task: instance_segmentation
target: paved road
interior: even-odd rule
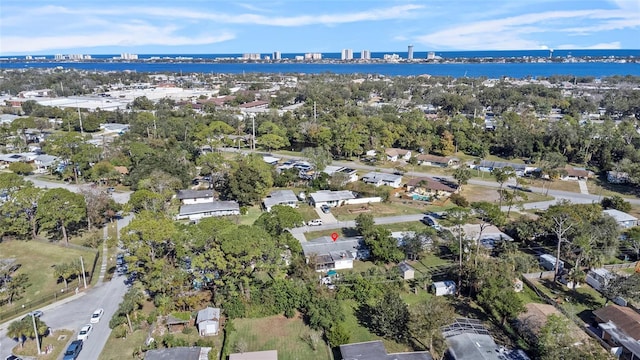
[[[26,179],[34,183],[35,187],[46,188],[64,188],[70,191],[74,192],[78,192],[84,187],[88,187],[91,185],[79,185],[68,183],[55,182],[42,179],[36,176],[27,176]],[[127,203],[132,192],[122,192],[118,191],[111,194],[115,202],[122,204]]]

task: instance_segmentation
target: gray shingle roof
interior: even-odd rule
[[[180,208],[180,216],[192,214],[196,214],[205,212],[228,211],[239,211],[239,204],[234,201],[216,201],[208,203],[190,204],[182,205]]]

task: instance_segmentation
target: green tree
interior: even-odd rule
[[[615,195],[611,197],[606,197],[601,200],[601,206],[605,209],[615,209],[623,212],[627,212],[631,211],[631,206],[630,202],[626,201],[619,195]]]
[[[258,203],[265,194],[269,188],[273,186],[272,168],[262,160],[259,156],[252,154],[241,159],[234,165],[232,173],[227,176],[227,187],[224,192],[225,197],[236,200],[242,205],[249,205]]]
[[[441,327],[452,323],[456,316],[454,309],[443,297],[432,296],[423,300],[409,308],[410,314],[408,326],[410,336],[414,339],[419,342],[432,354],[442,354],[447,347],[441,334]],[[434,342],[439,345],[434,347]]]
[[[407,305],[396,292],[387,291],[383,296],[376,304],[368,309],[369,323],[370,329],[378,335],[401,343],[406,341],[408,333],[409,311]]]
[[[459,207],[455,207],[447,210],[446,222],[453,226],[455,226],[459,244],[458,245],[459,264],[458,275],[458,284],[456,290],[459,294],[462,283],[463,261],[463,253],[465,252],[463,246],[463,240],[464,236],[462,228],[462,225],[466,224],[470,216],[470,210],[465,208]]]
[[[11,281],[5,282],[4,290],[4,294],[9,304],[11,304],[15,300],[21,298],[22,295],[30,285],[29,278],[28,274],[19,274],[11,278]]]
[[[301,226],[304,224],[304,219],[298,210],[286,205],[277,205],[272,207],[270,212],[263,213],[256,221],[254,225],[262,227],[273,236],[278,236],[286,229]]]
[[[7,336],[20,342],[21,348],[23,347],[27,339],[35,339],[37,335],[39,338],[43,336],[47,333],[49,327],[39,318],[35,318],[35,330],[33,323],[34,319],[30,316],[26,316],[20,320],[16,320],[10,324],[7,330]]]
[[[327,341],[330,347],[336,347],[343,344],[348,344],[350,337],[349,333],[341,322],[334,324],[326,331],[326,335]]]
[[[313,166],[314,172],[314,177],[325,169],[327,165],[330,165],[333,159],[329,151],[322,147],[316,147],[314,148],[304,148],[301,153],[302,156],[308,159],[309,163]]]
[[[515,172],[513,168],[509,166],[502,168],[496,168],[492,169],[491,173],[499,184],[499,189],[498,191],[500,195],[500,202],[499,206],[502,207],[503,195],[502,191],[504,183],[508,181],[511,178],[516,177]]]
[[[7,201],[0,204],[0,236],[10,234],[20,238],[29,238],[35,239],[37,235],[37,231],[38,227],[36,215],[37,204],[44,190],[34,187],[30,182],[18,187],[6,188],[11,189],[8,193],[12,201]]]
[[[290,146],[290,144],[287,138],[276,134],[265,134],[257,138],[257,142],[268,149],[270,151],[274,149],[279,149]]]
[[[453,178],[457,181],[460,191],[462,191],[462,185],[467,184],[468,181],[471,177],[471,173],[470,169],[461,167],[461,168],[456,169],[453,174]]]
[[[505,219],[504,213],[501,211],[500,207],[486,201],[473,202],[471,205],[474,216],[480,221],[479,233],[476,242],[476,252],[474,262],[476,265],[481,241],[484,230],[492,225],[499,227],[504,225]]]
[[[13,172],[20,175],[27,175],[33,172],[33,166],[30,164],[22,162],[14,162],[9,165],[8,169]]]
[[[364,243],[370,250],[372,260],[376,262],[387,263],[401,261],[404,257],[402,250],[398,247],[397,242],[391,235],[391,233],[388,229],[382,228],[377,228],[368,236],[364,236]]]
[[[375,224],[374,219],[372,214],[362,213],[357,216],[355,220],[356,226],[356,230],[364,237],[370,236],[374,233],[375,229]]]
[[[488,279],[485,280],[478,295],[478,302],[489,312],[493,312],[501,322],[503,326],[506,320],[514,318],[519,314],[526,310],[522,300],[515,292],[511,277],[493,273],[489,274]]]
[[[221,153],[215,152],[207,153],[200,156],[196,159],[196,164],[201,167],[201,173],[209,174],[211,180],[209,183],[209,187],[210,189],[214,187],[214,184],[218,184],[224,176],[224,172],[226,168],[226,162],[224,158]]]
[[[83,196],[62,188],[56,188],[45,191],[38,203],[36,217],[41,228],[48,231],[55,231],[59,229],[62,234],[62,238],[67,245],[68,243],[68,229],[71,227],[76,227],[86,220],[87,213],[86,204]]]
[[[160,212],[164,210],[166,200],[164,196],[146,189],[141,189],[133,192],[130,196],[128,204],[130,205],[132,210],[136,212],[146,211],[155,212]]]

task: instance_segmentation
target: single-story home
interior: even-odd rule
[[[414,279],[415,275],[415,270],[410,265],[405,262],[402,262],[398,264],[398,269],[403,279],[406,280]]]
[[[456,291],[456,285],[454,281],[449,280],[445,280],[445,281],[434,282],[431,287],[433,292],[436,296],[451,295],[455,295]]]
[[[592,312],[601,331],[600,337],[611,346],[611,350],[618,354],[618,358],[625,359],[640,359],[640,314],[631,308],[612,304]]]
[[[39,173],[43,173],[49,171],[50,168],[59,161],[59,158],[56,156],[44,154],[41,154],[34,158],[34,163],[36,167],[36,171],[35,172]]]
[[[332,270],[347,269],[353,268],[353,261],[357,259],[365,259],[369,257],[369,252],[364,247],[364,241],[362,237],[358,237],[340,238],[335,241],[329,236],[325,236],[306,242],[302,243],[303,252],[307,261],[314,263],[315,269],[320,272]]]
[[[457,360],[497,360],[510,359],[529,360],[529,357],[520,349],[509,349],[497,345],[490,333],[479,320],[464,318],[458,318],[454,323],[441,328],[442,335],[445,339],[448,346],[447,353],[448,359]]]
[[[379,340],[365,342],[340,345],[340,354],[342,360],[433,360],[432,356],[426,351],[414,352],[396,353],[388,354],[383,342]]]
[[[567,165],[563,168],[559,170],[561,174],[560,179],[565,181],[570,180],[576,181],[579,180],[585,180],[593,176],[593,172],[587,170],[583,168],[577,168]]]
[[[196,319],[196,324],[198,328],[200,336],[214,336],[219,334],[220,328],[220,316],[221,312],[220,308],[207,307],[198,311]]]
[[[442,167],[450,167],[458,165],[460,160],[455,157],[446,157],[429,154],[421,154],[416,157],[419,165],[433,166]]]
[[[421,195],[425,195],[439,197],[447,197],[457,192],[458,189],[441,182],[429,177],[422,177],[418,178],[413,178],[408,181],[405,185],[407,192],[412,192]]]
[[[586,283],[598,291],[601,291],[603,287],[607,286],[610,280],[611,280],[616,276],[608,270],[604,268],[597,268],[589,270],[586,276]]]
[[[401,159],[404,160],[408,161],[411,157],[412,153],[410,150],[395,148],[387,148],[385,151],[386,156],[388,161],[396,162],[397,161]]]
[[[366,183],[375,185],[376,186],[380,186],[384,185],[394,187],[392,188],[397,188],[401,187],[402,177],[401,175],[392,174],[375,172],[370,172],[362,177],[362,181]]]
[[[239,204],[234,201],[213,201],[213,202],[193,204],[182,205],[176,218],[178,220],[187,219],[191,221],[196,221],[208,217],[214,217],[234,215],[239,215],[240,211]]]
[[[181,204],[189,205],[193,204],[210,203],[214,201],[214,190],[178,190],[176,196],[181,202]]]
[[[310,193],[309,196],[310,205],[316,208],[320,208],[324,205],[331,207],[337,207],[343,205],[347,200],[351,200],[356,198],[356,194],[351,191],[346,190],[338,191],[322,190],[314,193]]]
[[[623,184],[628,182],[629,180],[629,175],[627,172],[613,171],[608,171],[607,174],[607,180],[609,183],[616,184]]]
[[[277,165],[280,160],[281,159],[276,157],[270,156],[263,156],[263,161],[270,165]]]
[[[635,217],[627,213],[614,209],[603,210],[603,213],[613,217],[620,227],[627,228],[634,227],[638,225],[638,218]]]
[[[196,360],[207,359],[208,355],[211,350],[211,347],[174,347],[172,348],[154,349],[146,351],[144,359],[147,360],[174,360],[178,359],[183,360]]]
[[[277,350],[267,350],[265,351],[246,352],[242,353],[234,353],[229,355],[229,360],[278,360],[278,355]]]
[[[330,176],[334,176],[336,174],[345,174],[345,180],[343,185],[349,182],[354,182],[358,180],[357,172],[355,169],[339,166],[335,166],[329,165],[322,171]]]
[[[481,171],[489,172],[495,169],[500,168],[511,167],[514,171],[517,176],[524,176],[527,174],[537,171],[538,169],[537,167],[530,165],[507,162],[496,161],[482,160],[478,164],[473,167]]]
[[[263,199],[263,206],[268,213],[274,205],[286,205],[294,208],[298,208],[298,199],[295,194],[292,190],[273,190],[268,196],[268,197]]]

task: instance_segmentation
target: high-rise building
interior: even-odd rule
[[[306,60],[321,60],[322,58],[322,54],[320,53],[305,53],[304,58]]]
[[[409,60],[413,60],[413,45],[409,45],[408,48],[408,54],[407,59]]]
[[[274,51],[273,54],[272,59],[275,60],[281,60],[281,52],[279,51]]]
[[[428,52],[427,56],[427,60],[434,60],[435,58],[435,52]]]
[[[362,49],[360,58],[363,60],[370,60],[371,58],[371,54],[369,50],[363,50]]]
[[[260,60],[261,58],[261,54],[257,53],[246,53],[242,55],[242,59],[245,60]]]
[[[343,49],[341,53],[341,59],[344,60],[352,60],[353,58],[353,50],[351,49]]]

